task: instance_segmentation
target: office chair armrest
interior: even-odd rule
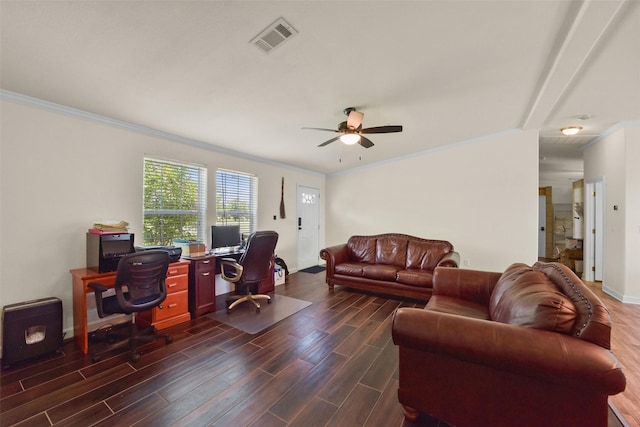
[[[88,287],[93,288],[96,301],[96,309],[100,318],[106,317],[103,311],[103,307],[102,294],[109,289],[109,288],[99,283],[89,283]]]
[[[229,258],[225,258],[220,260],[221,274],[224,279],[230,282],[237,282],[242,275],[243,271],[243,266],[237,263],[235,259]]]
[[[107,291],[109,288],[99,283],[90,283],[87,285],[95,291],[93,292],[97,292],[101,293]]]

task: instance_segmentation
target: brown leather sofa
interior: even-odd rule
[[[421,411],[456,426],[607,426],[608,396],[622,392],[626,385],[626,379],[617,360],[610,350],[611,321],[608,311],[596,295],[567,267],[559,263],[537,263],[532,267],[522,264],[514,264],[503,273],[486,272],[438,267],[435,272],[433,294],[425,308],[400,308],[395,312],[392,328],[393,342],[399,346],[399,402],[403,405],[406,419],[415,420]]]
[[[403,234],[389,233],[369,236],[351,236],[347,243],[322,249],[319,256],[326,261],[326,281],[330,289],[337,285],[368,291],[407,297],[427,301],[432,294],[433,270],[439,266],[458,267],[460,256],[448,241],[438,240],[429,240]]]

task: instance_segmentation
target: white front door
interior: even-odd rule
[[[319,190],[311,187],[298,186],[297,193],[297,221],[298,233],[297,256],[297,264],[298,270],[317,265],[319,261],[319,199],[320,195]]]

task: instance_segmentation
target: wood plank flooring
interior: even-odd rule
[[[276,287],[276,293],[309,301],[314,304],[257,335],[249,335],[206,317],[202,317],[169,329],[175,341],[167,346],[162,340],[145,347],[140,362],[130,363],[127,353],[117,353],[96,363],[79,351],[73,341],[65,342],[62,354],[44,357],[40,360],[13,366],[0,372],[0,425],[51,426],[122,426],[126,425],[149,426],[404,426],[447,426],[426,416],[413,423],[404,420],[397,398],[397,350],[390,337],[391,314],[400,306],[424,306],[421,302],[403,301],[338,289],[330,292],[324,282],[324,274],[293,273],[289,276],[286,285]],[[626,391],[612,399],[618,409],[632,426],[638,426],[640,360],[638,358],[640,307],[624,305],[603,296],[614,317],[614,351],[625,367],[629,384]]]
[[[640,305],[624,304],[602,291],[600,282],[585,282],[601,299],[610,312],[613,325],[611,343],[612,351],[622,365],[627,381],[626,389],[623,393],[610,397],[611,402],[630,426],[640,427]]]

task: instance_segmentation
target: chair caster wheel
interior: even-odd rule
[[[131,356],[131,360],[134,362],[138,362],[140,358],[140,354],[138,353],[132,353]]]
[[[268,299],[267,302],[269,304],[271,304],[272,300],[270,299]]]
[[[173,338],[171,336],[167,336],[165,339],[166,344],[169,344],[173,342]]]

